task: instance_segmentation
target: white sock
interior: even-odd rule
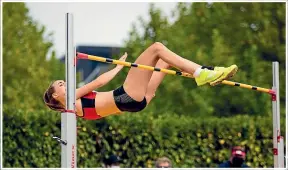
[[[193,78],[194,76],[195,78],[199,76],[202,71],[201,67],[200,67],[198,68],[197,68],[193,74]]]

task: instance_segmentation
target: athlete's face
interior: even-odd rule
[[[62,80],[58,80],[53,83],[54,91],[56,91],[52,94],[53,98],[54,98],[59,101],[65,101],[66,93],[66,82],[65,82]]]

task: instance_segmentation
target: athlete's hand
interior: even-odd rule
[[[126,52],[125,53],[125,54],[119,58],[119,61],[124,61],[125,63],[127,56],[128,56]],[[121,69],[125,66],[122,65],[119,65],[118,63],[117,68]]]
[[[121,56],[119,60],[121,61],[125,61],[127,57],[128,56],[126,52],[125,52],[123,56]]]

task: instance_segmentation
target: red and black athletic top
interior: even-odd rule
[[[97,92],[93,91],[89,93],[82,97],[81,98],[81,102],[82,106],[83,116],[81,116],[85,119],[92,120],[94,120],[102,118],[101,116],[97,114],[95,107],[95,99]]]

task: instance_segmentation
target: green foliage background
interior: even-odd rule
[[[215,167],[229,157],[229,148],[234,145],[244,145],[248,150],[247,163],[252,167],[273,167],[272,142],[272,125],[271,96],[250,90],[221,85],[214,87],[207,86],[197,87],[193,79],[171,76],[167,76],[157,92],[155,97],[147,109],[137,114],[126,113],[119,116],[111,116],[99,121],[89,121],[79,120],[77,124],[81,127],[78,138],[78,167],[100,167],[104,157],[112,153],[117,154],[124,160],[123,167],[152,167],[155,159],[160,156],[169,156],[176,167]],[[132,27],[123,49],[128,52],[128,61],[133,62],[144,49],[156,41],[160,42],[179,55],[203,65],[226,66],[236,63],[240,68],[233,81],[241,82],[271,89],[272,83],[272,61],[280,61],[281,131],[285,134],[285,69],[285,3],[180,3],[172,12],[174,16],[173,22],[169,22],[168,18],[152,4],[149,10],[150,18],[146,21],[140,17]],[[52,80],[63,78],[65,73],[64,66],[56,57],[51,39],[53,35],[46,32],[44,27],[29,16],[29,12],[24,3],[3,3],[3,141],[3,167],[60,167],[60,145],[51,139],[51,134],[60,136],[60,115],[48,110],[42,102],[42,94]],[[125,79],[128,67],[110,83],[98,91],[110,90],[120,85]]]
[[[272,128],[271,117],[265,117],[235,116],[233,118],[212,118],[204,119],[200,117],[196,118],[181,116],[168,112],[169,116],[160,116],[154,119],[153,114],[147,112],[145,116],[138,114],[125,114],[118,116],[111,117],[98,121],[85,121],[82,119],[78,119],[78,124],[80,128],[78,130],[78,168],[102,167],[103,157],[107,157],[111,154],[116,154],[120,156],[123,161],[122,167],[153,167],[156,159],[160,156],[168,156],[172,161],[174,167],[190,168],[191,167],[217,167],[219,163],[223,162],[229,157],[230,147],[234,145],[241,145],[246,147],[248,152],[247,159],[247,164],[252,167],[273,167],[272,140]],[[53,140],[52,136],[60,136],[60,116],[56,117],[52,113],[47,116],[47,111],[39,111],[37,115],[32,112],[27,112],[28,117],[14,116],[8,113],[4,118],[4,127],[10,126],[4,130],[4,162],[5,167],[60,167],[60,156],[61,148],[57,141]],[[20,111],[14,112],[15,114],[22,115],[26,113]],[[280,125],[284,126],[285,121],[282,121]]]

